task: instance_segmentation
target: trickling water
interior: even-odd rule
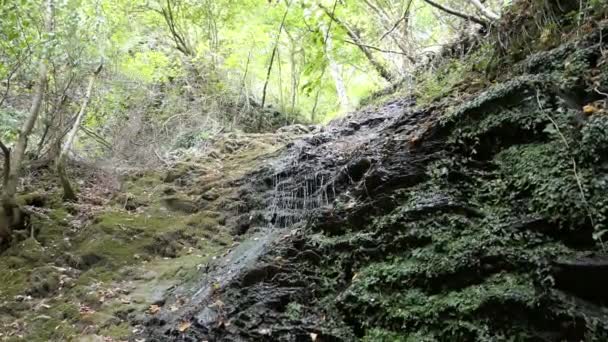
[[[388,113],[363,118],[360,122],[354,122],[352,118],[346,118],[328,127],[326,132],[296,142],[284,157],[276,160],[270,165],[272,176],[272,189],[265,212],[267,228],[285,228],[303,221],[309,213],[317,209],[331,205],[339,193],[336,188],[336,181],[351,183],[358,180],[353,180],[346,165],[350,161],[356,156],[366,143],[374,138],[387,127],[393,124],[404,104],[400,102],[388,106]],[[345,131],[344,127],[354,127],[351,132]],[[350,120],[351,125],[343,123]],[[315,143],[318,140],[326,143]]]
[[[331,124],[320,132],[316,132],[295,142],[285,149],[282,155],[266,163],[265,167],[249,175],[251,181],[246,181],[242,186],[244,193],[253,194],[250,198],[242,198],[236,208],[236,216],[249,218],[261,216],[264,220],[249,223],[258,225],[248,238],[237,245],[226,255],[216,261],[212,268],[193,289],[185,289],[191,299],[189,304],[180,315],[174,314],[171,317],[195,317],[195,326],[203,331],[217,323],[221,316],[220,309],[213,305],[215,300],[213,295],[217,289],[239,280],[240,275],[255,269],[259,258],[292,227],[306,221],[308,216],[320,208],[331,206],[337,197],[342,193],[354,182],[365,181],[364,173],[373,167],[374,161],[367,161],[363,167],[356,161],[365,158],[365,151],[375,148],[381,149],[382,146],[369,147],[387,126],[395,124],[395,120],[410,103],[406,100],[385,105],[382,111],[376,110],[362,111],[356,116],[348,116]],[[176,321],[168,325],[174,327],[178,325]],[[382,151],[375,151],[373,155],[380,155]]]

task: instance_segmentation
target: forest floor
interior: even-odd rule
[[[206,150],[190,156],[180,156],[175,162],[165,161],[169,166],[152,171],[124,171],[121,175],[98,168],[82,166],[74,176],[79,179],[81,197],[78,203],[68,204],[62,203],[57,181],[47,169],[33,171],[28,177],[29,185],[19,201],[31,212],[35,238],[30,238],[30,232],[23,232],[22,239],[5,251],[0,261],[0,337],[1,341],[122,341],[138,331],[137,323],[157,314],[164,304],[166,290],[196,280],[205,273],[213,262],[230,251],[245,237],[236,235],[226,223],[232,219],[225,214],[240,204],[234,181],[243,179],[244,174],[258,167],[298,134],[228,134],[215,137]],[[179,303],[174,303],[171,309],[176,310]]]

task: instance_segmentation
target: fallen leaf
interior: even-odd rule
[[[89,307],[85,305],[81,305],[79,309],[79,313],[82,315],[87,315],[94,314],[95,312],[95,310],[94,310]]]
[[[178,329],[180,332],[184,332],[191,326],[191,322],[187,321],[183,321],[178,325]]]
[[[583,107],[583,111],[585,114],[590,115],[598,111],[598,110],[595,106],[588,104]]]
[[[148,310],[148,313],[153,315],[159,313],[161,309],[162,308],[158,305],[153,304],[152,306],[151,304]]]

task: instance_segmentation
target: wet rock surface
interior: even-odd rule
[[[599,97],[583,75],[570,74],[572,65],[607,75],[606,64],[598,64],[608,46],[600,37],[608,35],[604,26],[564,47],[531,56],[514,69],[519,75],[463,99],[447,98],[421,109],[410,99],[395,100],[351,114],[323,128],[295,127],[283,130],[303,135],[255,170],[232,180],[238,191],[226,223],[244,239],[211,266],[197,282],[171,290],[165,307],[180,298],[189,298],[178,311],[165,310],[149,321],[143,336],[153,341],[349,341],[361,339],[369,341],[491,341],[502,340],[543,341],[604,340],[608,338],[608,310],[605,293],[599,285],[608,277],[608,264],[601,241],[592,237],[607,224],[608,160],[600,151],[608,145],[608,115],[594,115],[577,124],[580,111],[563,100],[564,91],[582,94],[580,106]],[[181,322],[191,322],[188,330],[179,328]]]

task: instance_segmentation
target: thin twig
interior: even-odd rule
[[[400,24],[403,21],[407,21],[412,3],[413,3],[413,0],[409,0],[409,1],[403,16],[398,20],[395,23],[387,32],[383,34],[379,40],[381,41],[387,36],[393,32]]]

